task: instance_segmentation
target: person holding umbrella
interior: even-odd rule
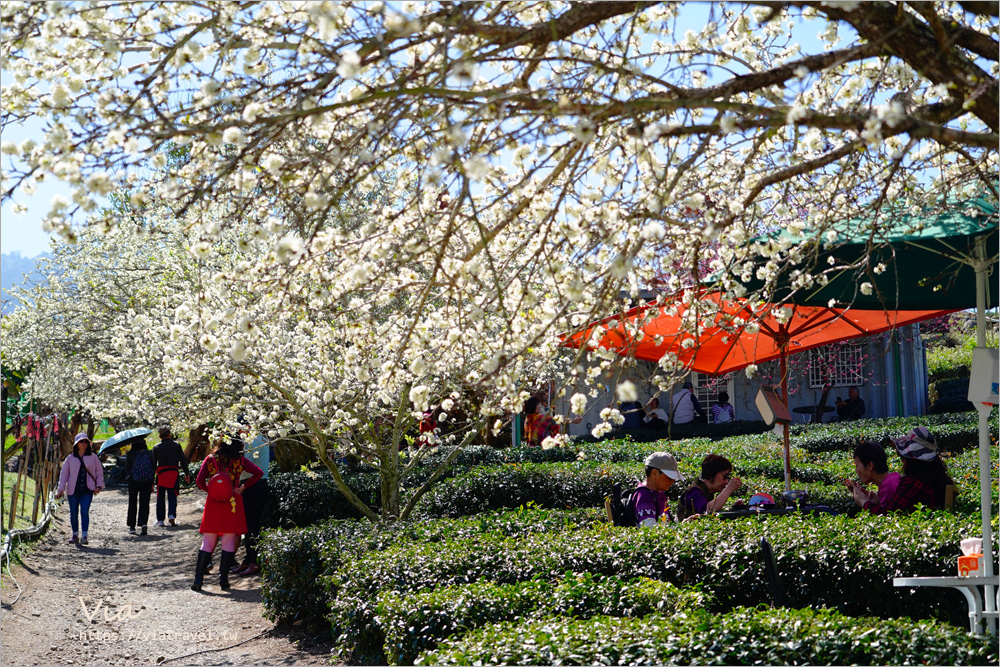
[[[247,532],[247,524],[243,502],[242,493],[261,479],[264,471],[242,455],[243,443],[237,437],[227,441],[219,440],[212,452],[203,462],[196,479],[197,486],[208,494],[199,531],[203,536],[203,542],[198,554],[195,577],[191,590],[201,591],[205,571],[211,561],[212,554],[221,534],[222,538],[222,553],[220,561],[220,588],[227,591],[230,587],[228,577],[235,558],[237,536]],[[244,481],[240,481],[244,472],[250,473],[250,477]]]
[[[104,488],[103,468],[97,455],[93,453],[91,441],[85,433],[79,433],[75,438],[73,451],[66,459],[61,468],[59,484],[55,496],[57,500],[65,493],[69,501],[72,536],[69,542],[84,545],[88,544],[89,511],[93,497]],[[82,537],[78,537],[80,520],[82,523]]]
[[[128,481],[128,499],[127,522],[129,534],[135,535],[137,526],[141,535],[146,535],[149,512],[149,505],[154,478],[154,467],[152,454],[149,450],[145,441],[145,436],[139,436],[133,440],[125,462],[125,477]]]

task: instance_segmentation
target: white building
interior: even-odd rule
[[[790,355],[788,365],[789,407],[805,409],[818,403],[828,374],[833,384],[826,403],[832,409],[838,396],[846,400],[849,387],[856,386],[865,405],[865,418],[925,415],[929,406],[926,354],[919,332],[919,323],[902,327],[893,333],[882,334]],[[738,420],[761,420],[754,401],[761,384],[780,385],[779,361],[773,361],[760,365],[752,378],[743,370],[720,377],[712,377],[693,372],[686,378],[694,383],[699,400],[710,416],[710,407],[716,403],[719,390],[727,390]],[[613,375],[596,381],[599,397],[588,400],[588,409],[581,424],[568,426],[569,435],[585,435],[599,422],[601,409],[617,404]],[[644,404],[658,392],[651,380],[658,369],[654,362],[638,361],[635,367],[622,372],[620,381],[631,380],[639,390],[639,400]],[[569,392],[564,399],[552,399],[555,414],[570,414],[569,397],[574,392]],[[669,413],[670,397],[659,393],[661,406]],[[796,419],[801,422],[811,421],[811,414],[795,413]],[[828,411],[822,419],[827,422],[836,417],[836,411]],[[588,392],[591,387],[577,387],[573,391]],[[680,391],[682,379],[673,390]]]

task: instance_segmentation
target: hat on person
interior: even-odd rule
[[[683,384],[683,388],[686,389],[693,389],[694,387],[693,383],[689,381]]]
[[[74,445],[75,445],[82,441],[92,442],[86,433],[79,433],[75,436]]]
[[[669,478],[679,481],[684,479],[683,475],[679,472],[676,461],[672,455],[666,452],[655,452],[647,457],[644,462],[645,466],[655,468],[659,470]]]
[[[913,429],[906,436],[891,439],[897,451],[901,457],[926,461],[931,461],[938,455],[938,449],[935,438],[926,427],[919,426]]]

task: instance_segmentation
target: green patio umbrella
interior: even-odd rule
[[[995,195],[945,201],[941,206],[917,214],[885,215],[875,219],[850,219],[800,235],[800,261],[789,261],[785,256],[774,260],[762,273],[771,275],[766,283],[755,274],[749,281],[740,281],[748,290],[769,289],[775,302],[877,310],[888,309],[977,309],[977,347],[986,347],[986,310],[998,307],[996,266],[1000,260],[1000,236],[998,232],[998,207]],[[992,554],[991,507],[991,470],[988,423],[990,405],[976,404],[979,415],[980,490],[984,554]],[[752,240],[758,244],[790,235],[786,229]],[[805,273],[821,274],[826,279],[807,284],[799,277]],[[992,587],[986,586],[987,611],[996,611]],[[992,558],[986,558],[986,576],[994,575]],[[742,267],[733,267],[735,273],[742,273]],[[863,284],[870,283],[870,292]]]
[[[976,266],[995,266],[998,258],[998,217],[996,199],[980,197],[949,201],[933,211],[839,221],[826,228],[803,232],[797,253],[801,261],[789,261],[785,256],[775,259],[771,276],[766,283],[756,275],[758,267],[749,281],[740,281],[749,291],[771,288],[774,303],[791,302],[799,305],[898,310],[967,309],[977,308]],[[795,239],[786,229],[754,239],[751,243],[766,243],[773,239]],[[996,307],[998,300],[996,279],[988,282],[985,298],[990,307]],[[824,276],[811,284],[796,284],[797,277],[806,273]],[[872,284],[871,291],[861,288],[864,283]]]

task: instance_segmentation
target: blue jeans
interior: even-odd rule
[[[156,519],[161,522],[167,517],[172,518],[176,518],[177,497],[177,488],[167,488],[158,486],[156,505]]]
[[[77,512],[78,508],[82,519],[82,532],[87,534],[89,526],[89,511],[93,497],[93,493],[79,493],[67,496],[69,503],[70,518],[72,531],[74,535],[78,534],[78,517]]]

